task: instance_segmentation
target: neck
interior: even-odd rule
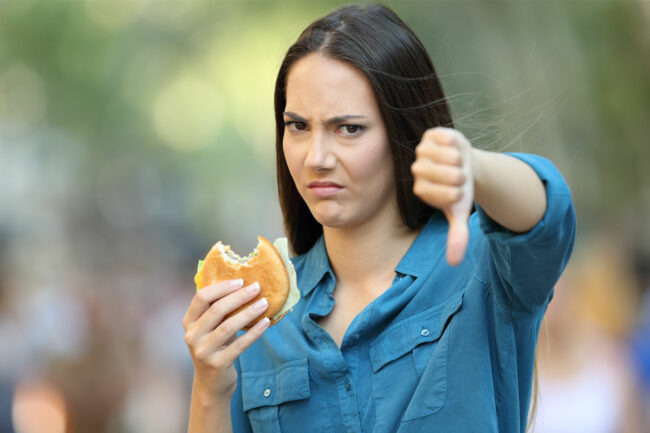
[[[395,275],[394,269],[417,236],[420,230],[412,230],[402,224],[401,219],[397,219],[392,224],[368,223],[352,228],[343,228],[323,227],[324,238],[331,265],[337,279],[337,285],[350,286],[368,290],[383,290],[386,282],[390,283]]]

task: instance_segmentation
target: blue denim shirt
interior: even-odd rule
[[[544,182],[549,203],[543,219],[529,232],[517,235],[492,221],[479,206],[470,218],[470,245],[461,266],[449,267],[445,254],[448,226],[444,217],[434,216],[428,221],[396,268],[393,285],[358,314],[348,327],[340,347],[314,319],[328,314],[334,306],[335,276],[330,266],[322,236],[308,252],[293,259],[302,299],[286,317],[270,329],[237,359],[238,384],[230,405],[234,432],[360,432],[393,433],[398,432],[511,433],[525,431],[531,392],[534,355],[539,326],[556,282],[567,263],[574,244],[576,228],[575,213],[569,189],[557,169],[545,158],[526,154],[511,154],[531,165]]]

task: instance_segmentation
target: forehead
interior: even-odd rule
[[[287,104],[286,109],[310,116],[324,116],[346,114],[353,114],[378,115],[378,108],[372,88],[363,73],[348,63],[338,60],[329,58],[316,53],[311,53],[295,63],[288,72],[286,94]]]

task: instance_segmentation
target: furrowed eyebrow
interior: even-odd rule
[[[327,124],[331,124],[340,123],[352,119],[365,119],[368,117],[363,115],[359,115],[347,114],[349,115],[336,116],[331,118],[326,121]],[[299,115],[289,111],[282,113],[293,120],[305,123],[309,123],[306,119]]]

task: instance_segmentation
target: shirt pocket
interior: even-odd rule
[[[463,301],[463,291],[445,302],[434,306],[415,315],[400,321],[389,327],[370,344],[370,359],[373,371],[373,396],[375,400],[377,414],[388,413],[394,414],[396,409],[403,413],[402,421],[408,421],[435,413],[445,405],[447,394],[447,358],[450,330],[454,316],[461,308]],[[397,431],[397,425],[387,426],[386,431]]]
[[[282,405],[289,405],[293,402],[306,402],[310,395],[310,385],[308,369],[308,359],[304,358],[283,363],[274,369],[263,371],[243,371],[241,378],[243,409],[247,414],[253,431],[257,433],[279,433],[283,431],[280,422],[279,410]]]

